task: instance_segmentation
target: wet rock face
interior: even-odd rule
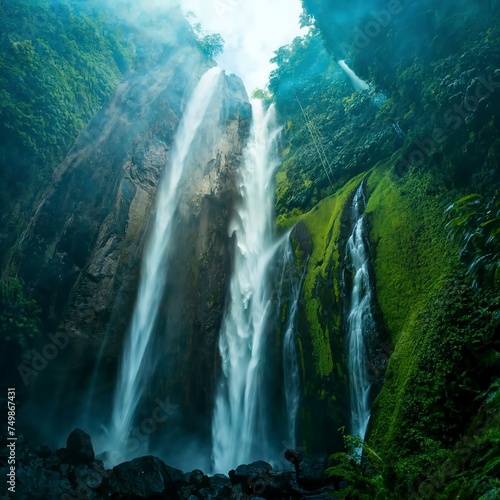
[[[219,363],[218,333],[221,325],[230,278],[233,242],[228,232],[235,205],[239,198],[237,186],[238,170],[242,157],[242,152],[250,129],[251,109],[242,81],[233,76],[222,76],[215,94],[213,105],[208,109],[201,129],[192,146],[193,154],[188,160],[181,190],[181,198],[173,235],[174,246],[169,263],[168,285],[163,301],[157,336],[163,340],[158,348],[164,353],[161,369],[154,392],[162,397],[169,397],[181,406],[184,426],[205,436],[210,436],[210,425],[216,374]],[[162,388],[167,386],[169,391],[162,394]]]
[[[135,286],[145,233],[159,178],[167,160],[184,103],[203,68],[195,55],[165,55],[161,65],[147,73],[134,75],[120,86],[109,104],[97,115],[80,135],[67,158],[56,169],[50,184],[41,197],[33,217],[18,246],[19,250],[13,256],[10,266],[19,266],[19,272],[43,307],[44,322],[47,329],[62,331],[73,337],[81,337],[95,345],[101,344],[105,330],[116,331],[110,345],[119,340],[127,322],[129,305],[134,301]]]
[[[169,166],[170,152],[182,113],[194,87],[206,68],[196,55],[174,53],[166,56],[159,66],[148,73],[135,75],[121,85],[107,107],[100,112],[80,135],[68,157],[55,170],[52,181],[41,197],[30,223],[11,258],[11,262],[41,305],[45,329],[68,337],[68,346],[30,388],[35,402],[43,403],[52,384],[65,393],[65,415],[71,423],[76,420],[81,402],[79,397],[91,381],[89,375],[95,367],[97,352],[103,359],[96,383],[103,398],[114,390],[115,368],[134,307],[144,245],[155,208],[154,201],[161,174]],[[228,231],[238,193],[236,177],[250,126],[251,108],[243,84],[237,77],[221,75],[212,105],[192,146],[180,188],[182,196],[174,224],[175,248],[169,256],[169,282],[162,304],[156,332],[158,352],[165,354],[161,370],[155,376],[150,389],[154,399],[167,397],[186,410],[184,425],[199,430],[199,422],[209,423],[215,375],[219,361],[217,335],[221,324],[230,272],[232,244]],[[149,417],[153,408],[143,407],[144,414]],[[61,372],[73,373],[67,379],[59,377]],[[199,434],[210,436],[205,427]]]
[[[83,337],[86,343],[101,345],[105,333],[111,332],[108,349],[116,354],[129,318],[135,295],[142,250],[160,176],[166,164],[184,105],[198,78],[205,70],[196,57],[176,54],[166,58],[158,68],[146,74],[133,76],[122,84],[107,107],[100,112],[80,135],[69,155],[54,172],[53,178],[34,210],[34,215],[10,260],[10,267],[17,270],[43,308],[43,321],[48,330],[60,330],[73,337]],[[221,86],[219,100],[223,107],[204,132],[200,143],[220,140],[220,144],[214,145],[209,158],[193,161],[180,225],[193,214],[199,219],[201,234],[194,242],[198,255],[206,253],[208,240],[214,237],[210,229],[223,223],[225,233],[233,199],[234,176],[250,118],[249,103],[240,80],[227,76]],[[227,133],[217,138],[216,134],[219,126],[227,127]]]

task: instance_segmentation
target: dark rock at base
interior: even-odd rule
[[[241,486],[244,497],[250,495],[254,498],[275,499],[288,498],[286,499],[302,498],[306,492],[297,484],[296,473],[289,471],[273,471],[271,464],[261,461],[246,465],[241,465],[234,470],[229,471],[229,477],[232,484]]]
[[[46,446],[39,446],[34,449],[36,455],[41,458],[48,458],[51,454],[52,453],[50,448]]]
[[[216,474],[209,478],[209,484],[210,498],[214,500],[223,500],[232,498],[232,485],[230,480],[227,476],[220,474]]]
[[[61,459],[55,454],[50,453],[52,454],[43,459],[43,464],[46,469],[55,470],[59,470],[59,469],[61,465]]]
[[[120,464],[113,468],[111,475],[103,481],[103,490],[110,495],[117,494],[126,499],[146,499],[158,497],[165,497],[174,499],[179,498],[179,489],[183,486],[187,485],[183,472],[168,466],[161,460],[152,456],[145,456]]]
[[[186,481],[192,485],[200,489],[209,486],[210,482],[210,478],[206,475],[201,470],[197,469],[189,473],[185,474]]]
[[[16,468],[16,494],[15,498],[35,500],[44,500],[52,498],[64,498],[66,494],[74,497],[74,490],[72,485],[68,478],[62,477],[59,471],[48,470],[43,468],[41,459],[37,459],[27,465],[23,464],[18,464]]]
[[[165,498],[175,500],[280,500],[332,498],[334,479],[325,477],[322,473],[328,463],[323,459],[307,459],[300,455],[286,455],[295,466],[296,471],[275,471],[269,463],[261,461],[239,466],[227,476],[219,474],[209,477],[201,469],[186,473],[166,465],[161,459],[151,456],[144,456],[118,465],[107,471],[102,461],[94,459],[88,462],[93,455],[92,445],[87,434],[77,428],[68,438],[67,447],[54,453],[46,447],[32,447],[27,444],[19,446],[19,459],[17,467],[16,498],[31,500],[43,500],[55,498],[98,500],[110,498],[124,500]],[[6,473],[7,469],[3,468],[0,472]],[[330,484],[324,485],[325,480]]]
[[[260,474],[266,471],[272,470],[272,466],[268,463],[264,461],[257,461],[250,464],[240,465],[236,468],[235,473],[238,476],[251,476]]]
[[[83,465],[92,463],[94,460],[94,452],[90,436],[81,429],[76,429],[68,436],[66,448],[57,450],[56,453],[61,460],[63,462],[74,465]]]
[[[300,487],[308,491],[321,489],[330,485],[334,486],[337,490],[340,489],[340,483],[343,478],[336,476],[325,476],[323,472],[327,467],[326,461],[323,459],[319,459],[315,460],[307,459],[300,453],[294,450],[287,450],[285,453],[285,457],[295,468],[297,482]]]

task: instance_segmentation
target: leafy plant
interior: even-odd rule
[[[190,20],[191,24],[191,32],[201,50],[208,58],[213,59],[223,52],[225,41],[219,33],[206,34],[203,29],[201,23],[196,21],[197,17],[195,13],[190,10],[186,15],[186,19]]]
[[[475,283],[498,283],[500,266],[500,193],[498,189],[494,196],[487,200],[479,194],[471,194],[456,201],[446,211],[450,220],[447,225],[450,230],[449,235],[452,240],[457,242],[461,245],[460,256],[468,266],[467,273],[473,276]]]
[[[359,437],[344,434],[344,443],[346,448],[346,452],[334,453],[330,458],[334,465],[327,469],[326,474],[333,475],[346,479],[348,486],[335,494],[337,498],[350,499],[387,499],[391,498],[391,494],[384,484],[385,464],[382,458]]]

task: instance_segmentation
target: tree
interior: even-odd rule
[[[251,96],[252,99],[257,99],[265,101],[271,101],[272,97],[270,93],[267,89],[259,88],[255,88],[252,93]]]
[[[208,57],[212,59],[216,57],[221,54],[224,48],[224,40],[219,33],[215,33],[211,34],[208,34],[200,38],[198,42],[203,52]]]

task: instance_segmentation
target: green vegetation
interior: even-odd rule
[[[203,54],[211,60],[221,54],[224,48],[224,40],[219,33],[206,33],[203,29],[201,23],[197,22],[197,17],[195,13],[190,10],[185,17],[192,20],[191,31],[194,39]]]
[[[405,325],[412,322],[417,314],[426,306],[432,294],[432,287],[441,287],[442,277],[449,273],[452,265],[449,255],[449,246],[444,229],[445,223],[444,209],[450,196],[442,185],[437,184],[430,174],[421,172],[398,179],[394,174],[391,161],[382,163],[374,169],[368,180],[369,197],[366,212],[371,229],[370,240],[373,244],[374,266],[377,295],[386,328],[393,342],[397,341],[405,330]]]
[[[283,138],[282,163],[276,174],[276,210],[280,221],[308,211],[321,200],[342,187],[351,178],[370,169],[376,163],[390,154],[389,139],[392,134],[383,122],[374,122],[378,108],[376,104],[377,95],[355,92],[349,80],[324,47],[321,36],[317,30],[312,29],[307,35],[295,39],[290,45],[280,48],[273,59],[279,67],[270,74],[269,89],[272,94],[281,120],[284,124]]]
[[[198,41],[202,51],[208,58],[212,59],[216,57],[223,52],[224,45],[224,41],[222,37],[219,33],[214,33],[212,34],[208,34],[202,37]]]
[[[348,435],[343,435],[346,451],[333,454],[329,459],[333,464],[326,470],[326,474],[345,478],[348,483],[347,487],[336,493],[336,497],[340,499],[379,500],[390,500],[394,497],[389,488],[385,486],[384,481],[386,473],[386,465],[381,457],[371,448],[364,442],[360,438]],[[360,465],[362,455],[364,455],[363,465]]]
[[[98,110],[132,64],[132,50],[126,43],[119,42],[116,34],[105,35],[109,28],[102,19],[84,14],[68,3],[61,2],[56,5],[47,1],[31,2],[22,0],[14,3],[10,2],[4,5],[0,22],[0,30],[3,34],[0,50],[0,146],[4,152],[1,162],[0,192],[3,197],[12,189],[25,189],[31,180],[45,180],[50,173],[51,167],[64,156],[78,133],[94,113]]]
[[[3,341],[15,344],[26,353],[30,340],[40,335],[39,326],[39,318],[41,310],[36,301],[25,296],[21,282],[16,278],[8,278],[0,281],[0,329]]]
[[[363,12],[363,2],[304,0],[303,23],[314,26],[310,33],[276,52],[277,67],[268,84],[284,126],[282,162],[276,176],[277,226],[303,223],[311,239],[312,250],[301,302],[300,344],[305,385],[303,397],[334,395],[337,405],[329,410],[334,427],[347,423],[342,392],[346,384],[338,273],[343,250],[342,221],[347,193],[366,174],[368,203],[366,211],[380,332],[391,351],[383,385],[374,403],[363,464],[351,461],[352,450],[335,456],[337,463],[330,472],[349,478],[349,487],[339,495],[343,498],[497,498],[498,490],[500,424],[492,415],[499,410],[499,253],[500,117],[498,11],[491,2],[444,2],[437,6],[429,0],[418,3],[401,2],[402,9],[359,51],[353,41],[374,17],[370,6]],[[361,77],[370,81],[376,90],[353,94],[351,85],[334,61],[343,57]],[[314,425],[312,416],[304,411],[303,426]],[[301,245],[296,260],[303,262]],[[315,439],[310,431],[307,443]]]
[[[205,52],[205,57],[214,56],[222,47],[222,41],[218,35],[202,36],[198,41],[178,8],[150,19],[144,14],[129,25],[121,14],[94,1],[81,2],[38,0],[17,0],[0,4],[0,224],[3,229],[0,239],[0,262],[16,240],[32,209],[35,200],[46,188],[55,168],[68,153],[77,136],[90,120],[105,104],[127,73],[146,71],[181,45]]]
[[[461,245],[460,255],[468,267],[467,272],[472,275],[476,283],[498,283],[499,278],[498,273],[500,269],[500,206],[499,191],[486,202],[483,197],[477,194],[469,195],[458,200],[447,209],[450,220],[447,225],[450,230],[450,237]]]
[[[500,89],[500,38],[498,2],[442,1],[401,2],[403,8],[359,51],[353,42],[374,14],[359,1],[304,0],[303,24],[312,25],[310,32],[276,51],[268,88],[254,90],[252,97],[274,102],[284,128],[280,166],[276,174],[276,227],[281,230],[292,226],[297,266],[307,265],[298,315],[298,347],[302,382],[302,435],[310,451],[332,446],[334,464],[328,472],[345,477],[350,483],[338,498],[497,498],[500,494],[500,290]],[[3,225],[10,233],[0,239],[0,258],[13,242],[37,195],[48,184],[55,166],[67,154],[79,132],[108,99],[127,72],[142,70],[167,52],[164,42],[150,43],[139,32],[81,2],[20,0],[0,4],[0,198]],[[343,319],[341,277],[347,227],[345,215],[354,191],[363,179],[366,183],[366,217],[380,335],[392,350],[381,389],[374,402],[366,444],[346,436],[346,452],[332,430],[347,423],[348,387]],[[5,341],[24,351],[39,332],[40,309],[14,277],[0,281],[0,329]],[[179,28],[184,43],[199,50],[206,61],[221,53],[224,42],[219,34],[205,34],[199,24]],[[335,60],[344,57],[359,75],[371,82],[374,90],[357,93]],[[206,296],[205,307],[216,309],[219,290]],[[360,446],[365,451],[361,464],[352,459]],[[164,19],[164,27],[173,29],[174,21]]]
[[[308,324],[308,334],[311,339],[314,375],[321,377],[331,375],[334,369],[334,357],[332,353],[331,338],[341,336],[340,303],[340,261],[341,257],[339,249],[340,240],[341,216],[348,200],[362,179],[358,177],[352,180],[341,190],[334,195],[323,200],[309,212],[297,219],[303,222],[312,240],[312,252],[309,260],[303,286],[303,292],[305,312]],[[329,321],[325,321],[324,308],[332,307],[336,314],[327,316]],[[333,284],[327,292],[324,284],[331,279]]]
[[[500,450],[500,423],[499,416],[500,395],[498,379],[492,382],[492,376],[500,360],[500,343],[496,334],[500,324],[500,294],[496,292],[481,293],[472,287],[470,281],[459,274],[449,279],[430,307],[419,317],[412,334],[421,341],[421,346],[415,346],[412,354],[416,359],[413,369],[407,372],[404,388],[385,399],[390,388],[397,389],[394,378],[401,368],[394,365],[393,357],[387,373],[386,382],[373,411],[376,418],[369,444],[363,443],[365,460],[362,467],[349,458],[361,444],[351,437],[346,445],[347,453],[337,453],[333,458],[341,461],[329,472],[349,478],[350,485],[341,498],[456,498],[493,498],[500,493],[500,486],[497,479]],[[391,397],[402,403],[396,410],[390,404]]]

